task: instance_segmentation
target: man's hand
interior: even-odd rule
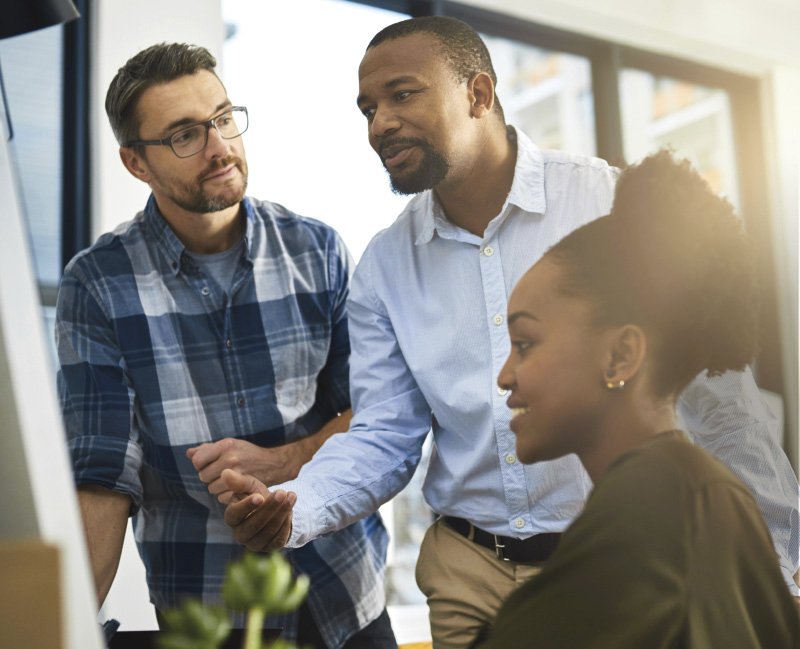
[[[291,443],[277,447],[265,448],[240,439],[226,438],[217,442],[204,444],[188,449],[186,454],[198,472],[200,480],[208,485],[209,492],[217,497],[224,505],[229,502],[232,494],[225,486],[220,477],[224,469],[231,469],[254,477],[269,486],[287,481],[296,477],[301,467],[308,459],[300,442]]]
[[[245,475],[233,470],[225,469],[220,478],[226,489],[232,493],[232,498],[225,511],[224,520],[233,530],[235,539],[251,551],[260,552],[268,552],[284,547],[291,533],[292,509],[297,497],[293,492],[278,491],[269,492],[265,485],[253,476]]]
[[[208,485],[209,492],[224,504],[229,504],[232,494],[224,485],[221,479],[221,473],[228,468],[254,477],[268,486],[282,483],[296,478],[302,466],[309,461],[326,440],[334,434],[347,431],[352,413],[349,409],[328,422],[316,433],[290,443],[275,447],[261,447],[240,439],[228,438],[212,443],[206,443],[188,449],[186,454],[198,472],[200,480]]]

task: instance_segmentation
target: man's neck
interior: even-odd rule
[[[173,210],[168,213],[162,210],[162,214],[177,237],[190,252],[202,254],[212,254],[225,251],[237,244],[243,236],[246,228],[243,205],[239,203],[218,212],[204,214],[188,212],[184,210]]]
[[[517,153],[517,145],[516,138],[498,130],[496,135],[486,141],[485,146],[468,175],[451,183],[446,181],[435,188],[434,192],[448,220],[462,228],[482,237],[487,226],[502,210],[513,182]]]

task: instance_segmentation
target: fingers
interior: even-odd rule
[[[257,510],[266,501],[265,497],[260,494],[252,494],[234,501],[227,505],[224,515],[224,520],[226,524],[233,528],[235,528],[242,524],[248,517],[252,517]],[[271,510],[267,510],[267,513],[262,515],[266,521],[271,514]]]
[[[283,547],[288,539],[291,529],[291,512],[297,496],[291,492],[275,491],[264,495],[252,494],[237,502],[233,502],[227,506],[224,517],[227,524],[232,527],[237,541],[253,551],[269,551]]]
[[[221,472],[226,468],[232,468],[240,470],[246,470],[241,461],[241,440],[236,440],[232,438],[225,438],[216,442],[203,444],[186,450],[186,456],[191,460],[200,480],[204,483],[209,485],[220,478]],[[223,491],[211,491],[212,495]]]
[[[257,494],[265,496],[269,493],[267,487],[260,481],[254,477],[248,474],[244,474],[232,469],[226,469],[222,471],[220,478],[226,489],[238,495]]]
[[[226,492],[231,492],[225,485],[221,478],[217,478],[208,485],[208,490],[210,494],[218,496]]]
[[[224,491],[217,496],[218,501],[223,504],[227,505],[233,502],[237,502],[239,499],[235,497],[232,491],[226,490],[228,491]]]
[[[217,459],[220,455],[219,442],[205,443],[198,446],[187,449],[186,455],[191,461],[195,469],[199,472],[209,464]]]

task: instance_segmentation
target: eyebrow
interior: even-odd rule
[[[382,89],[389,90],[399,85],[412,82],[416,83],[419,81],[415,76],[409,75],[404,75],[391,79],[382,85]],[[358,95],[356,102],[359,106],[369,99],[367,95],[362,93]]]
[[[528,312],[524,311],[518,311],[508,315],[507,324],[510,325],[519,319],[524,318],[532,320],[539,322],[541,320],[534,315]]]
[[[183,126],[187,126],[205,122],[207,120],[198,121],[189,117],[185,117],[174,121],[168,124],[163,131],[164,134],[168,133],[178,127]],[[213,114],[217,113],[224,108],[232,106],[231,101],[227,99],[221,103],[214,109]]]

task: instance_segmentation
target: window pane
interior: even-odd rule
[[[0,41],[0,62],[13,132],[12,152],[16,160],[24,210],[28,221],[36,273],[40,283],[54,285],[59,281],[61,271],[62,92],[62,26],[57,26]]]
[[[637,70],[627,69],[621,72],[620,83],[624,146],[626,161],[633,163],[662,147],[668,146],[681,156],[689,159],[717,193],[724,195],[737,207],[739,202],[729,96],[727,92]]]
[[[504,110],[506,121],[522,129],[542,149],[558,149],[585,154],[594,155],[596,151],[595,129],[591,80],[591,67],[587,58],[542,49],[503,38],[483,35],[493,61],[498,80],[497,93]]]

